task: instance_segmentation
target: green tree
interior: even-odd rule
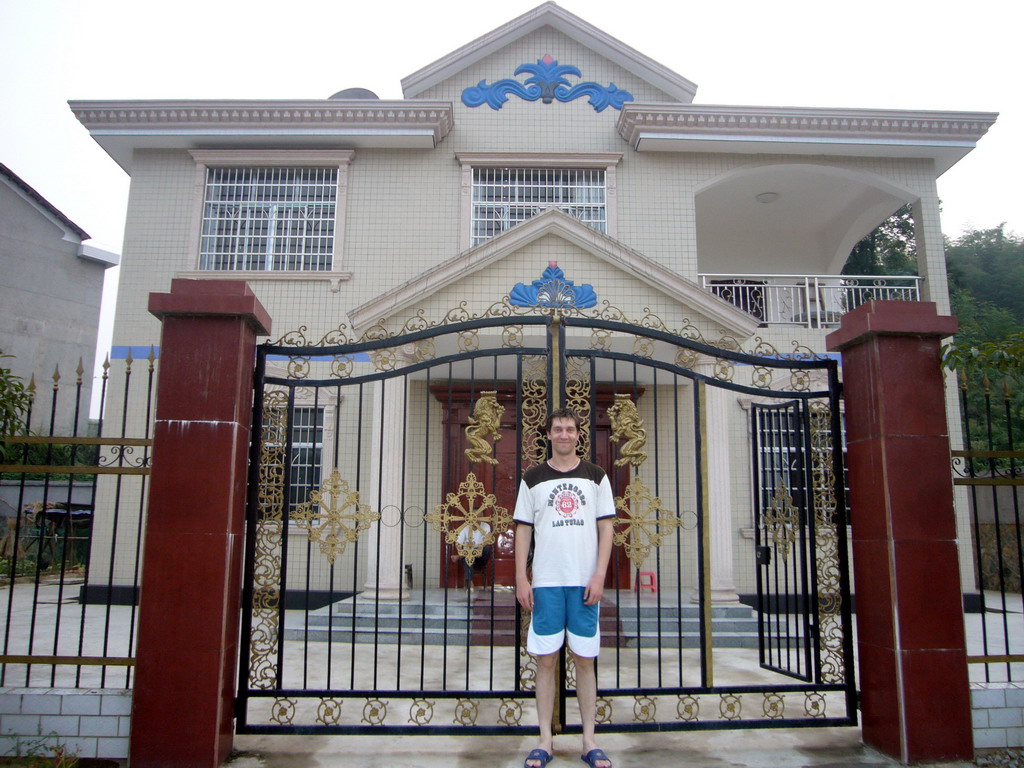
[[[843,275],[916,275],[918,271],[916,257],[916,243],[912,207],[909,203],[899,209],[854,246],[842,271]]]
[[[1018,327],[1024,327],[1024,237],[1005,232],[1005,223],[993,229],[967,231],[958,238],[946,244],[947,269],[953,294],[962,290],[979,300],[1004,309],[1010,313]]]

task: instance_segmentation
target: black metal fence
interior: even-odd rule
[[[32,405],[16,434],[0,439],[0,677],[0,686],[33,687],[130,687],[134,662],[137,594],[146,491],[151,451],[150,426],[156,364],[153,350],[145,360],[107,360],[92,404],[81,364],[74,385],[63,384],[56,370],[48,388],[31,383]],[[96,418],[87,419],[91,405]]]
[[[1009,378],[994,383],[986,376],[960,374],[960,390],[964,448],[953,451],[954,484],[965,489],[970,513],[973,567],[981,612],[967,614],[969,663],[984,673],[973,672],[971,676],[989,682],[1005,681],[1024,682],[1024,607],[1021,576],[1024,569],[1024,531],[1022,527],[1024,472],[1024,397],[1019,382]]]
[[[784,355],[760,342],[756,356],[708,344],[692,326],[672,332],[654,315],[629,323],[609,310],[549,316],[499,305],[483,317],[452,316],[432,326],[415,318],[398,332],[375,327],[353,340],[342,327],[311,344],[300,331],[258,348],[236,728],[243,733],[527,734],[537,662],[525,651],[524,618],[514,597],[512,512],[521,472],[547,458],[542,421],[550,409],[566,403],[583,416],[582,453],[609,471],[618,511],[615,545],[601,609],[603,653],[598,669],[600,730],[642,730],[843,725],[856,723],[848,589],[836,362],[808,354]],[[757,551],[769,553],[771,573],[758,583],[758,606],[713,604],[712,541],[732,540],[730,510],[713,517],[733,471],[749,478],[750,450],[758,450],[765,480],[754,478],[762,506],[749,521],[758,528]],[[760,404],[787,403],[794,415],[753,448],[727,420],[742,413],[740,398]],[[461,566],[476,530],[493,550],[474,591],[465,588]],[[566,733],[582,727],[566,701],[575,685],[571,654],[566,657],[556,713]],[[736,557],[742,567],[756,568],[753,541]]]

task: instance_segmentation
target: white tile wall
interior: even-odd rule
[[[975,749],[1020,748],[1024,747],[1024,684],[1003,682],[996,683],[971,683],[972,718]]]

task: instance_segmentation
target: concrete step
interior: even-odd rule
[[[519,631],[514,594],[505,590],[477,590],[470,604],[462,591],[438,591],[424,600],[415,595],[405,602],[375,603],[367,599],[347,599],[305,614],[303,623],[286,626],[285,639],[318,642],[403,644],[456,645],[460,644],[514,646]],[[678,605],[647,596],[638,601],[627,596],[620,603],[606,599],[601,605],[602,645],[608,647],[675,647],[695,648],[700,646],[700,607],[694,604]],[[712,636],[715,647],[757,648],[758,644],[758,620],[753,610],[745,605],[712,606]],[[786,623],[773,622],[776,645],[785,645]],[[799,641],[791,638],[790,647],[799,647]]]

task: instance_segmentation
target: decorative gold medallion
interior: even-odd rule
[[[508,530],[511,523],[511,515],[507,509],[498,505],[496,495],[485,492],[483,484],[478,481],[475,474],[470,471],[456,492],[447,494],[445,503],[437,505],[431,512],[424,516],[437,532],[444,534],[449,545],[455,545],[459,555],[471,566],[482,554],[484,546],[493,545],[498,533]]]
[[[615,507],[621,514],[613,538],[614,545],[623,547],[634,568],[639,569],[652,550],[660,547],[664,540],[680,527],[681,521],[670,511],[661,509],[661,499],[653,496],[648,486],[638,478],[628,485],[624,495],[615,497]]]
[[[297,506],[290,518],[309,534],[309,541],[319,543],[321,554],[333,565],[337,556],[344,553],[347,542],[356,542],[361,532],[367,530],[372,523],[380,519],[380,512],[372,511],[369,505],[360,503],[358,491],[351,491],[335,467],[324,485],[318,490],[311,491],[309,501]]]
[[[768,508],[762,516],[762,525],[767,539],[778,547],[783,561],[788,561],[790,551],[797,538],[796,528],[799,524],[799,512],[793,504],[792,496],[780,479],[780,485],[777,486]]]

